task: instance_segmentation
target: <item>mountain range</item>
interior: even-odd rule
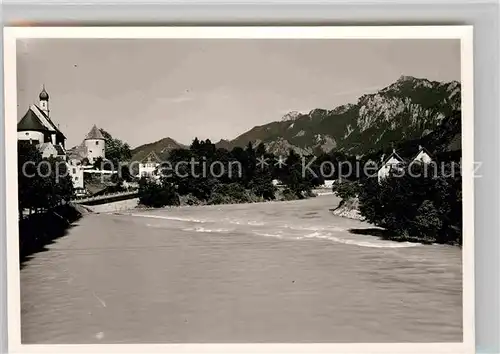
[[[307,113],[289,112],[279,120],[255,127],[231,140],[220,140],[215,146],[229,150],[235,147],[243,147],[252,142],[253,146],[263,143],[268,151],[278,155],[287,153],[291,149],[300,154],[317,154],[336,150],[352,155],[366,155],[405,141],[421,139],[438,130],[444,131],[433,135],[446,137],[446,141],[441,141],[441,149],[456,150],[460,140],[460,115],[456,113],[461,110],[461,85],[458,81],[440,82],[409,76],[401,76],[396,82],[376,92],[359,97],[357,102],[345,104],[332,109],[316,108]],[[152,151],[159,153],[166,153],[172,149],[185,147],[170,138],[165,138],[159,141],[137,147],[132,151],[134,160],[139,160]]]

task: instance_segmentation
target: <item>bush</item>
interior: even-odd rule
[[[284,189],[282,193],[282,198],[280,198],[284,201],[290,201],[298,199],[298,197],[296,194],[296,193],[289,189]]]
[[[210,204],[218,204],[241,203],[248,203],[255,202],[257,198],[253,194],[249,192],[241,185],[237,183],[231,183],[229,184],[223,184],[219,185],[214,189],[208,202]]]
[[[425,200],[418,209],[414,220],[412,229],[416,234],[421,236],[432,241],[439,239],[439,233],[442,227],[442,222],[439,214],[431,200]]]
[[[182,196],[179,196],[181,206],[182,205],[186,205],[190,206],[201,205],[203,204],[199,199],[194,196],[190,194]]]
[[[249,182],[249,186],[253,194],[262,198],[265,200],[273,200],[275,197],[276,188],[272,182],[272,176],[269,174],[257,174],[252,181]]]
[[[176,205],[176,206],[180,204],[178,196],[173,185],[166,181],[160,181],[150,180],[143,178],[139,184],[139,189],[138,193],[139,199],[139,203],[145,206],[157,208],[163,207],[169,205]]]
[[[341,182],[335,183],[332,188],[332,190],[335,194],[337,196],[343,200],[344,201],[353,198],[357,197],[361,190],[361,185],[356,181],[343,181]]]

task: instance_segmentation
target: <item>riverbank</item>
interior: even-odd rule
[[[275,192],[274,199],[265,199],[254,194],[251,190],[245,189],[233,189],[227,188],[223,191],[218,191],[213,194],[209,200],[202,200],[190,194],[186,195],[178,195],[175,203],[171,205],[167,205],[160,207],[149,206],[142,203],[140,197],[136,208],[143,209],[154,209],[173,208],[189,206],[227,205],[250,204],[259,203],[292,201],[297,200],[301,200],[316,197],[320,195],[328,195],[333,193],[322,192],[321,190],[315,190],[307,192],[304,192],[298,195],[287,190],[280,189]]]
[[[443,244],[461,247],[460,243],[451,241],[452,242],[436,242],[436,239],[427,237],[408,235],[402,235],[392,231],[382,228],[376,228],[371,234],[386,240],[398,242],[407,242],[423,244]],[[355,197],[340,201],[337,207],[329,209],[333,215],[355,220],[365,221],[365,218],[361,214],[359,209],[360,205],[359,199],[356,197]]]
[[[52,243],[57,239],[67,234],[68,230],[73,226],[73,223],[80,219],[82,215],[88,212],[86,208],[81,206],[75,206],[71,204],[64,204],[42,213],[37,213],[23,217],[19,222],[19,253],[21,265],[35,253],[46,250],[46,246]]]
[[[359,198],[351,198],[347,200],[341,200],[338,206],[334,208],[330,209],[333,215],[347,218],[357,220],[364,220],[363,216],[359,213]]]

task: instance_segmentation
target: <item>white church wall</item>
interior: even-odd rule
[[[38,141],[39,143],[43,143],[44,141],[44,134],[40,132],[36,131],[20,131],[22,132],[17,132],[17,136],[18,140],[28,141],[30,140],[34,141]]]

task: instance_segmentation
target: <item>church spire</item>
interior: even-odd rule
[[[48,102],[49,100],[49,96],[45,88],[45,86],[43,83],[43,87],[41,93],[39,94],[40,106],[41,110],[48,116],[49,116],[49,106]]]
[[[39,98],[41,101],[44,100],[48,101],[49,100],[49,96],[45,88],[45,86],[43,83],[43,87],[41,93],[39,94]]]

